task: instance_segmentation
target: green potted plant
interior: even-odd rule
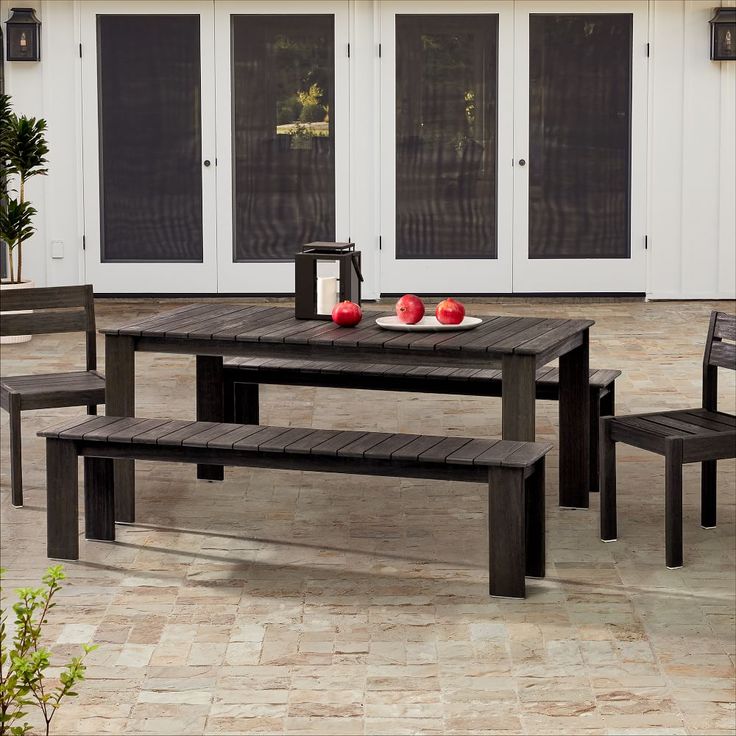
[[[48,146],[45,138],[46,120],[14,114],[11,109],[9,95],[0,95],[0,160],[4,165],[4,178],[0,195],[0,239],[8,245],[8,278],[0,281],[0,291],[8,289],[31,288],[35,285],[32,280],[23,279],[23,243],[34,234],[33,217],[38,213],[26,198],[26,187],[28,180],[35,176],[48,174],[46,169]],[[30,336],[2,337],[2,343],[29,341]]]

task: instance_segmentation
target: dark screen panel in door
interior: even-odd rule
[[[291,259],[304,243],[335,240],[334,15],[244,15],[232,17],[233,119],[232,123],[234,207],[234,261],[275,261]]]
[[[101,226],[101,261],[201,262],[203,257],[201,92],[200,65],[200,23],[197,15],[99,15],[97,19]]]
[[[561,15],[531,14],[529,34],[530,64],[529,117],[529,257],[533,259],[554,258],[630,258],[631,96],[632,16],[628,14],[577,14]]]
[[[402,259],[488,259],[497,257],[496,229],[497,225],[496,183],[497,141],[497,53],[498,15],[396,15],[396,257]]]

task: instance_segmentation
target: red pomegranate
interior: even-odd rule
[[[359,305],[350,301],[343,301],[334,306],[331,314],[333,322],[340,326],[349,327],[357,325],[362,320],[362,311]]]
[[[409,324],[416,324],[422,319],[425,313],[425,306],[421,299],[412,294],[408,294],[401,297],[396,304],[396,313],[398,318],[402,323]]]
[[[437,320],[442,324],[459,324],[463,321],[465,314],[465,308],[463,304],[450,297],[448,297],[437,305],[435,313]]]

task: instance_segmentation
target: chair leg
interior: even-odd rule
[[[489,588],[491,596],[525,598],[526,553],[525,548],[525,494],[523,470],[507,468],[489,468]]]
[[[665,530],[666,552],[666,564],[668,568],[678,568],[683,565],[682,519],[683,515],[682,500],[682,484],[683,444],[681,438],[667,438],[665,442]]]
[[[234,390],[235,384],[233,371],[229,370],[226,367],[223,371],[223,421],[226,423],[235,423],[234,413]]]
[[[22,446],[20,396],[16,394],[10,394],[8,407],[9,413],[10,466],[11,472],[11,501],[13,506],[22,507],[23,503],[22,462]]]
[[[589,465],[589,488],[591,492],[597,492],[599,487],[599,454],[598,450],[599,440],[599,425],[601,413],[601,392],[599,388],[590,386],[590,442]]]
[[[87,414],[90,415],[97,415],[98,411],[97,410],[98,408],[96,404],[91,404],[93,405],[87,405]]]
[[[525,481],[525,536],[526,558],[525,572],[527,576],[543,578],[546,572],[545,557],[545,545],[546,541],[545,528],[545,459],[541,458],[536,464],[533,473]]]
[[[114,464],[112,458],[84,457],[85,535],[86,539],[115,541],[114,483]]]
[[[600,456],[599,465],[600,478],[599,482],[600,494],[600,527],[601,539],[606,542],[617,541],[616,478],[616,446],[611,437],[611,428],[612,418],[600,418],[599,431],[599,452]]]
[[[717,518],[716,500],[717,496],[717,461],[712,460],[701,463],[701,526],[706,529],[716,528]]]
[[[260,423],[259,414],[259,384],[236,382],[233,384],[234,406],[234,420],[236,423],[257,425]]]
[[[73,442],[59,439],[46,438],[47,508],[47,557],[74,560],[79,559],[78,504],[78,466],[76,450]]]

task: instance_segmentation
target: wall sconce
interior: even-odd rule
[[[295,254],[295,318],[300,319],[319,319],[330,320],[333,306],[340,301],[350,301],[360,304],[362,275],[360,270],[361,256],[354,243],[336,243],[315,242],[304,245],[300,253]]]
[[[711,60],[726,61],[736,61],[736,8],[730,7],[720,7],[715,9],[715,15],[709,20],[711,33],[710,54]]]
[[[11,8],[11,14],[6,23],[7,32],[6,49],[6,61],[40,61],[40,35],[41,21],[36,17],[34,8]]]

